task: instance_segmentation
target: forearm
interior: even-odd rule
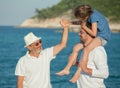
[[[17,88],[23,88],[23,83],[24,77],[20,76],[18,76],[17,84]]]
[[[60,45],[64,47],[66,47],[68,36],[68,28],[66,26],[63,31],[62,37]]]
[[[60,51],[66,47],[68,36],[68,28],[66,26],[63,30],[62,38],[61,39],[60,43],[55,46],[54,49],[54,56],[60,52]]]
[[[23,88],[23,84],[19,84],[18,83],[17,88]]]
[[[85,72],[89,75],[92,75],[92,69],[90,68],[85,68],[87,69],[83,70]]]
[[[83,26],[83,29],[89,34],[94,37],[95,37],[97,33],[93,31],[91,31],[93,30],[87,27],[88,26]]]
[[[94,77],[103,78],[107,78],[109,73],[107,68],[101,69],[97,69],[85,68],[87,69],[83,71],[85,72],[89,75],[93,76]]]
[[[106,67],[107,68],[100,69],[96,69],[92,70],[92,76],[94,77],[103,78],[107,78],[109,74],[108,68]]]
[[[23,82],[19,82],[18,80],[17,87],[18,88],[23,88]]]

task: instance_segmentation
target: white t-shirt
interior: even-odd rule
[[[98,46],[100,47],[97,47],[93,50],[91,51],[88,58],[88,62],[87,67],[92,69],[93,71],[92,70],[92,75],[89,75],[83,72],[80,74],[80,78],[77,80],[77,84],[78,88],[105,88],[104,81],[104,79],[108,77],[109,74],[107,62],[107,56],[105,51],[103,47],[102,46]]]
[[[51,88],[50,79],[50,61],[54,58],[53,55],[53,47],[49,48],[48,48],[42,51],[41,52],[39,56],[39,58],[36,58],[29,55],[27,51],[27,54],[26,55],[20,58],[17,64],[15,72],[15,75],[20,76],[24,76],[23,88]]]

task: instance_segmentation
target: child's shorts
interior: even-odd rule
[[[96,37],[99,38],[101,40],[102,46],[105,46],[107,44],[107,40],[106,40],[103,38],[99,36]]]

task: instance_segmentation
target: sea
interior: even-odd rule
[[[32,32],[37,36],[40,37],[42,37],[42,41],[43,49],[53,46],[59,43],[61,39],[62,33],[62,29],[58,28],[22,28],[10,26],[0,26],[0,88],[16,88],[17,77],[14,74],[16,65],[19,58],[25,54],[27,50],[28,49],[24,48],[25,43],[24,42],[24,37],[27,33]],[[55,75],[55,73],[61,70],[66,66],[68,59],[69,56],[72,51],[73,46],[81,41],[78,35],[78,33],[70,32],[69,32],[68,42],[66,48],[61,51],[56,57],[56,59],[52,60],[51,63],[51,70],[50,75],[51,83],[53,88],[77,88],[77,87],[76,83],[70,83],[69,81],[74,74],[77,68],[78,67],[73,66],[70,71],[70,75],[64,76],[59,76]],[[103,81],[105,82],[106,88],[120,88],[120,33],[112,33],[111,36],[111,38],[107,45],[105,47],[107,53],[108,59],[109,73],[109,77]]]

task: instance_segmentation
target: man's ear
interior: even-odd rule
[[[32,46],[30,45],[26,47],[29,48],[27,49],[31,51],[32,50]]]

